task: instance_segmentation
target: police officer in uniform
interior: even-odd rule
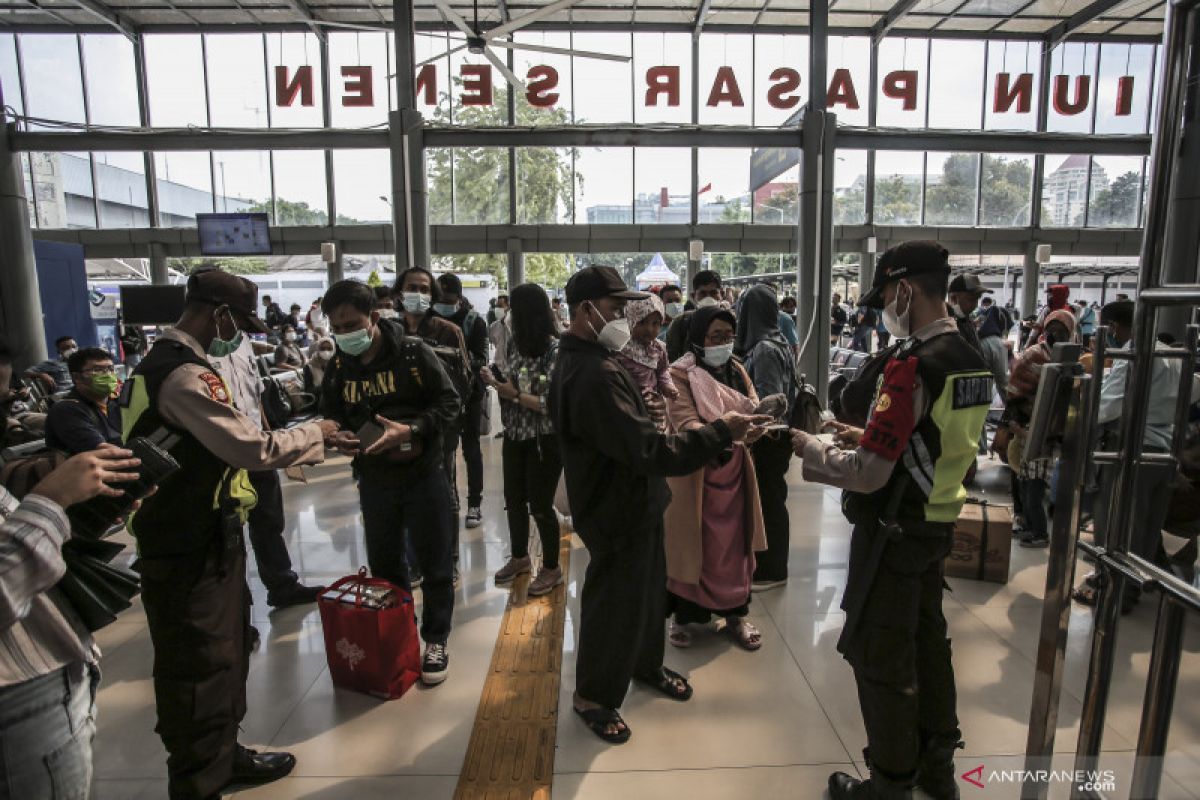
[[[854,526],[847,585],[841,606],[848,616],[837,647],[853,668],[869,744],[865,755],[872,775],[866,782],[840,772],[829,777],[831,798],[909,798],[915,785],[939,800],[958,797],[952,756],[960,744],[951,653],[942,607],[943,559],[951,550],[953,525],[967,496],[961,482],[971,466],[992,395],[992,377],[980,354],[963,339],[945,304],[949,268],[947,251],[934,241],[912,241],[894,247],[882,256],[864,305],[881,309],[889,331],[904,342],[891,354],[877,382],[865,430],[835,423],[840,448],[795,430],[792,445],[804,462],[803,478],[844,488],[843,509]]]
[[[162,334],[122,390],[124,438],[147,437],[163,443],[182,468],[166,479],[131,519],[128,527],[137,540],[145,608],[155,655],[153,670],[158,720],[157,728],[168,754],[168,796],[174,800],[208,800],[232,783],[264,783],[287,775],[296,763],[288,753],[257,753],[237,743],[238,726],[246,710],[245,686],[249,661],[249,613],[251,602],[246,580],[242,527],[257,498],[245,472],[322,461],[325,441],[338,425],[324,420],[268,434],[233,407],[229,389],[207,358],[228,355],[236,349],[246,331],[267,332],[255,313],[257,288],[251,281],[214,269],[204,269],[189,277],[184,313],[175,327]]]

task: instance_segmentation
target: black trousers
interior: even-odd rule
[[[911,779],[916,772],[922,743],[934,737],[959,737],[955,684],[947,625],[942,609],[944,579],[943,560],[951,550],[952,538],[948,527],[944,535],[914,536],[906,534],[885,544],[873,575],[863,560],[871,542],[881,535],[878,524],[854,526],[847,599],[865,591],[865,600],[855,621],[848,613],[848,630],[840,647],[853,668],[866,729],[871,763],[885,776],[897,780]]]
[[[666,565],[661,517],[643,527],[632,531],[606,531],[593,534],[598,541],[619,542],[619,547],[601,552],[591,552],[582,590],[577,657],[577,692],[583,699],[616,709],[622,705],[631,680],[636,676],[654,677],[662,669],[665,643]]]
[[[461,439],[464,460],[466,465],[468,489],[467,496],[467,507],[477,507],[481,505],[483,490],[483,462],[480,441],[480,424],[481,406],[487,393],[483,393],[478,397],[471,400],[466,407],[456,426],[446,431],[443,440],[446,470],[449,480],[453,498],[457,507],[456,452]]]
[[[562,468],[558,437],[552,434],[521,441],[504,438],[502,450],[505,503],[513,558],[527,557],[531,515],[536,523],[542,547],[544,568],[558,568],[560,527],[553,503]]]
[[[793,452],[790,440],[786,435],[767,435],[754,444],[751,451],[754,462],[767,542],[767,550],[756,554],[755,580],[764,581],[785,580],[788,576],[788,563],[790,548],[790,523],[787,505],[788,488],[786,478]]]
[[[246,682],[249,664],[250,595],[246,582],[244,545],[239,539],[235,548],[202,552],[182,558],[141,558],[142,597],[154,650],[153,672],[158,722],[156,728],[168,753],[168,796],[173,800],[199,800],[214,797],[231,778],[239,725],[246,711]]]
[[[258,501],[248,517],[249,537],[261,581],[269,591],[280,591],[298,582],[298,576],[292,569],[292,564],[283,537],[285,518],[280,480],[276,469],[248,472],[249,479],[258,496]]]

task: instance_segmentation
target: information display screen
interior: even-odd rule
[[[268,215],[263,212],[227,213],[197,214],[197,221],[201,255],[213,256],[271,255],[271,246]]]

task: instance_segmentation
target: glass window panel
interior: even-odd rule
[[[276,225],[328,225],[328,204],[324,152],[317,150],[274,151],[272,159],[274,168],[276,217]]]
[[[1033,164],[1032,157],[1027,155],[999,155],[983,154],[982,159],[982,173],[980,207],[980,224],[985,226],[1022,227],[1029,225],[1030,217],[1030,199],[1032,190]]]
[[[545,87],[535,92],[539,103],[549,102],[555,94],[558,99],[550,106],[529,104],[526,93],[518,92],[516,105],[517,125],[556,125],[569,124],[572,120],[573,97],[572,84],[572,57],[568,55],[546,53],[532,50],[513,50],[514,72],[532,89],[538,83],[546,83]],[[515,38],[516,42],[541,46],[571,49],[571,35],[567,32],[538,31],[529,33],[518,33]],[[531,68],[546,68],[554,70],[553,74],[542,71],[530,75]],[[503,54],[503,50],[498,49],[498,53]]]
[[[1094,156],[1092,160],[1089,207],[1087,223],[1089,227],[1104,227],[1133,228],[1138,226],[1139,199],[1142,192],[1143,159],[1139,157]]]
[[[834,178],[834,225],[862,224],[866,222],[866,203],[865,192],[867,177],[868,152],[864,150],[837,150]]]
[[[987,91],[985,95],[985,127],[989,130],[1035,130],[1037,123],[1037,107],[1040,83],[1040,62],[1041,42],[991,41],[988,47]],[[1010,102],[1009,98],[1019,86],[1024,86],[1022,76],[1028,76],[1028,90]],[[1002,88],[998,77],[1003,74],[1008,75],[1007,83]],[[997,103],[1006,110],[997,112]],[[997,94],[1001,88],[1006,89],[1001,96]]]
[[[1041,224],[1046,227],[1083,227],[1086,205],[1089,164],[1089,157],[1084,155],[1046,155],[1044,163],[1043,193],[1041,211]]]
[[[264,72],[263,40],[261,34],[218,34],[205,37],[212,122],[213,126],[242,127],[267,127],[268,119],[266,79]]]
[[[691,66],[691,35],[684,33],[634,33],[633,71],[635,78],[633,94],[635,123],[691,123],[691,90],[692,73]],[[678,95],[674,99],[669,92],[658,92],[654,99],[656,105],[647,106],[648,86],[647,71],[656,67],[666,67],[673,70],[678,68]],[[677,105],[668,105],[672,99],[677,100]],[[704,94],[701,99],[702,104],[708,95]]]
[[[426,152],[426,170],[427,216],[430,224],[451,224],[453,220],[453,160],[454,148],[428,148]]]
[[[879,151],[876,155],[874,210],[874,223],[884,225],[920,225],[922,206],[922,183],[924,168],[924,154],[919,152],[891,152]]]
[[[1055,47],[1052,57],[1049,115],[1047,129],[1056,132],[1088,133],[1092,131],[1096,90],[1096,69],[1099,44],[1068,42]]]
[[[1100,74],[1098,78],[1096,132],[1108,134],[1121,133],[1146,133],[1147,116],[1152,90],[1152,69],[1155,47],[1151,45],[1116,44],[1106,43],[1101,46]]]
[[[634,170],[636,185],[634,223],[690,224],[691,216],[691,150],[684,148],[635,148]],[[716,220],[700,220],[707,223]]]
[[[756,126],[775,127],[783,124],[807,102],[808,90],[808,74],[809,40],[807,36],[783,34],[759,34],[754,37],[754,80],[752,92],[743,87],[746,98],[753,97],[754,118],[753,122]],[[795,91],[786,93],[780,100],[796,101],[790,108],[775,108],[768,100],[768,93],[778,81],[772,81],[771,74],[781,68],[795,69],[801,80]],[[842,107],[838,106],[835,110],[841,120]],[[703,75],[704,61],[703,56],[701,62]]]
[[[751,221],[751,194],[749,188],[751,149],[711,148],[698,150],[699,184],[698,188],[699,218],[701,222],[746,223]]]
[[[162,227],[195,227],[197,213],[211,213],[213,209],[213,192],[210,156],[208,152],[170,152],[155,154],[157,186],[161,223]]]
[[[149,219],[144,154],[140,152],[94,153],[100,227],[113,228],[147,227],[151,224]]]
[[[983,119],[984,85],[986,44],[979,40],[931,40],[929,79],[929,128],[980,129]]]
[[[96,228],[90,159],[87,153],[50,153],[38,152],[30,154],[33,188],[36,197],[37,227],[47,229],[72,228]]]
[[[213,155],[216,181],[216,206],[218,212],[253,211],[271,212],[270,165],[270,154],[266,151],[215,151]]]
[[[581,123],[627,123],[633,121],[632,108],[634,94],[632,61],[624,63],[577,57],[573,59],[573,75],[577,89],[574,105],[575,121]],[[627,56],[632,55],[630,34],[616,32],[573,32],[573,48]],[[640,104],[645,88],[637,92],[637,99]]]
[[[576,192],[575,210],[577,223],[598,224],[628,224],[632,222],[633,170],[633,150],[629,148],[582,148],[577,152],[576,171],[579,177]]]
[[[748,34],[705,33],[700,36],[699,81],[699,121],[703,124],[752,125],[756,88],[754,39]],[[764,80],[760,85],[764,98],[769,84]],[[799,96],[799,88],[795,94]]]
[[[426,104],[427,95],[423,89],[417,91],[417,106],[428,119],[446,124],[450,122],[449,109],[451,80],[450,79],[450,59],[442,54],[459,45],[457,41],[449,39],[445,33],[417,32],[414,38],[414,52],[418,77],[424,68],[420,63],[435,58],[429,66],[433,69],[434,77],[431,83],[433,95],[433,104]],[[392,107],[396,89],[395,78],[389,78],[387,83],[389,98],[389,111]],[[393,37],[387,36],[388,49],[391,65],[395,64]]]
[[[975,225],[976,196],[979,173],[979,156],[975,154],[929,152],[927,156],[927,166],[925,208],[925,225]]]
[[[322,127],[323,80],[321,74],[319,48],[315,36],[310,33],[270,33],[266,35],[268,68],[267,81],[272,127]],[[281,99],[278,93],[276,69],[281,66],[286,67],[286,81],[296,80],[300,67],[311,67],[312,77],[311,105],[305,105],[302,93],[295,96],[290,105],[279,105]]]
[[[785,296],[794,296],[796,279],[796,257],[794,253],[712,253],[707,255],[708,263],[706,267],[715,271],[725,278],[767,275],[775,275],[779,273],[792,273],[789,275],[771,278],[771,282],[777,287],[781,299]],[[740,288],[744,291],[750,285],[741,283]]]
[[[923,39],[897,38],[888,37],[881,42],[878,49],[879,70],[879,85],[876,89],[878,108],[876,120],[880,127],[925,127],[927,99],[928,54],[929,42]]]
[[[20,114],[24,114],[24,108],[20,90],[20,82],[14,35],[4,34],[0,36],[0,94],[4,105],[11,106]]]
[[[86,120],[77,40],[74,35],[21,34],[20,39],[22,68],[25,81],[29,115],[51,120],[81,123]]]
[[[82,38],[90,119],[92,124],[101,125],[136,126],[140,125],[133,42],[120,35],[107,35],[85,34]]]
[[[847,70],[847,83],[838,86],[841,91],[852,90],[859,106],[858,110],[849,108],[845,101],[839,101],[830,106],[830,110],[837,114],[839,124],[858,126],[866,126],[869,120],[869,107],[872,100],[872,89],[870,85],[870,39],[866,37],[830,36],[828,50],[830,60],[829,71],[829,79],[832,83],[837,75],[836,70],[841,69]]]
[[[572,150],[567,148],[518,148],[516,152],[518,173],[517,222],[523,224],[571,223],[572,219],[572,204],[574,200]]]
[[[757,224],[794,225],[798,223],[799,215],[799,204],[798,195],[800,170],[798,165],[790,168],[754,191],[753,222]]]
[[[333,154],[334,168],[334,185],[338,224],[390,223],[392,219],[391,202],[391,174],[389,152],[385,150],[334,150]]]
[[[507,95],[509,84],[503,75],[482,56],[463,50],[450,55],[450,71],[454,104],[452,111],[454,125],[504,125],[508,123]],[[492,98],[491,105],[464,105],[464,97],[477,97],[487,90],[473,85],[470,92],[464,92],[463,69],[466,64],[483,68],[482,78],[472,74],[466,79],[473,83],[481,81],[485,87],[490,74]],[[456,45],[458,40],[452,40]]]
[[[329,33],[329,47],[333,89],[332,122],[335,127],[366,127],[386,123],[388,107],[386,99],[388,62],[385,33],[349,32]],[[359,72],[347,76],[342,74],[342,68],[370,67],[370,81]],[[370,105],[352,105],[356,103],[366,103],[368,98],[372,101]],[[361,88],[359,83],[370,88]]]
[[[456,149],[454,163],[454,220],[456,224],[504,224],[509,222],[509,162],[507,149],[495,147],[461,148]]]
[[[30,154],[23,153],[19,155],[21,164],[25,194],[27,201],[31,227],[38,228],[38,218],[36,206],[34,199],[34,186],[32,174],[30,166]]]
[[[205,126],[208,122],[206,106],[201,39],[199,35],[163,34],[144,36],[145,47],[148,97],[151,124],[156,127],[182,127],[190,125]]]

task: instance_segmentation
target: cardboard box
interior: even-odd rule
[[[964,506],[955,525],[953,548],[945,561],[945,576],[1007,584],[1009,576],[1012,530],[1012,516],[1010,507],[969,501]]]

